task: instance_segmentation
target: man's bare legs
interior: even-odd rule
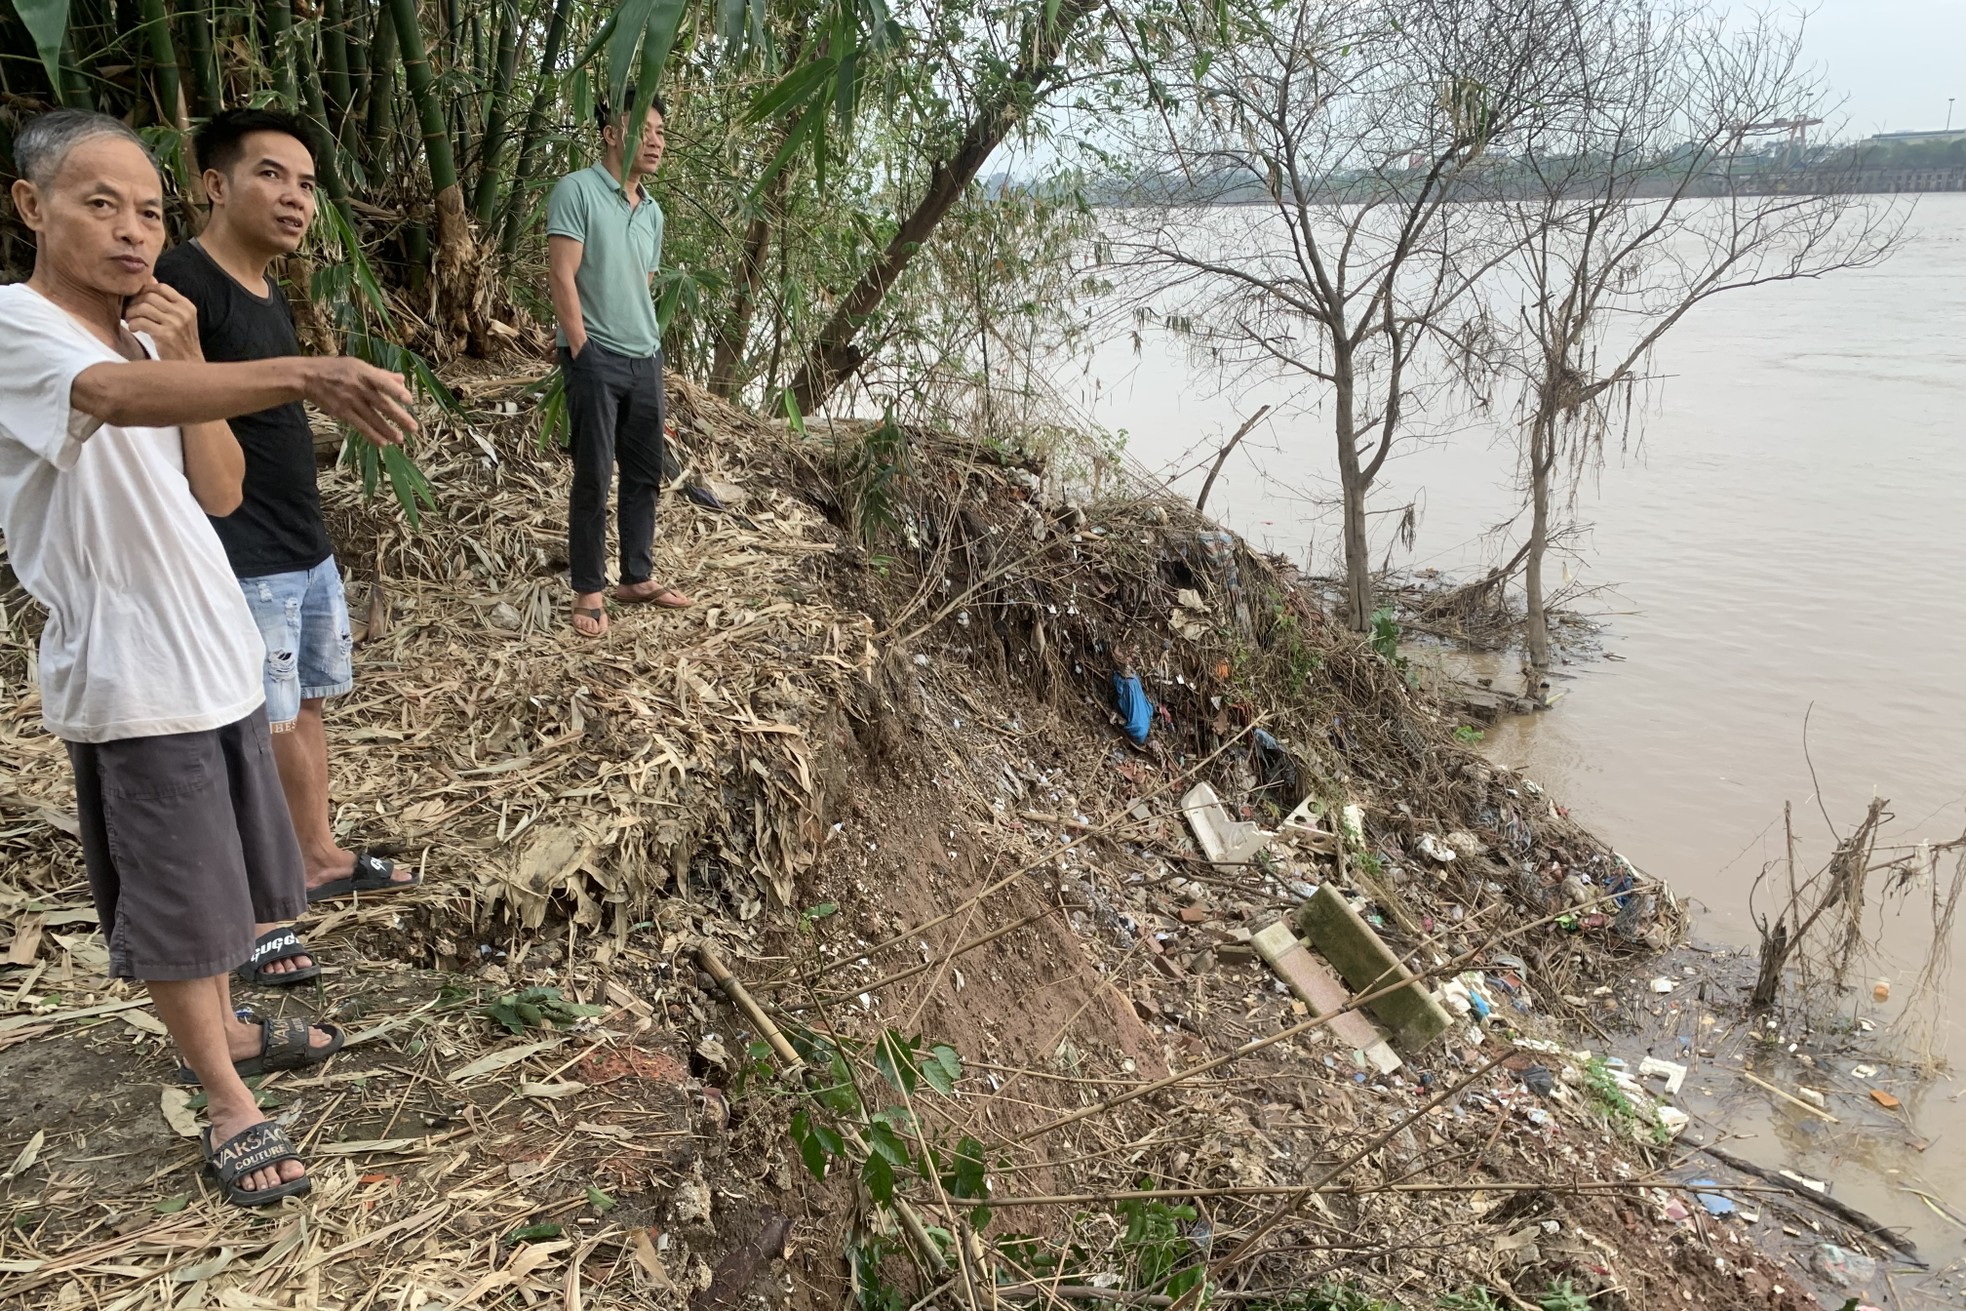
[[[356,854],[339,847],[333,835],[329,813],[329,775],[322,698],[303,700],[296,720],[288,730],[271,733],[275,759],[305,867],[307,886],[311,889],[352,874]],[[306,968],[314,962],[304,955],[272,963],[263,972],[277,974]],[[260,922],[255,931],[261,935],[279,926]],[[411,879],[410,871],[398,871],[398,882]]]
[[[267,1118],[258,1110],[253,1092],[246,1087],[231,1064],[236,1055],[250,1055],[258,1050],[258,1031],[236,1020],[230,1007],[228,980],[224,975],[187,981],[155,981],[145,984],[156,1007],[186,1063],[196,1073],[206,1093],[215,1147]],[[307,1171],[299,1161],[285,1161],[244,1176],[236,1186],[249,1191],[260,1191],[301,1177]],[[247,1050],[240,1052],[241,1034]]]

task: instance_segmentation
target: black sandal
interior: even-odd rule
[[[262,1035],[261,1048],[257,1055],[234,1062],[234,1069],[242,1078],[280,1071],[300,1069],[323,1064],[342,1049],[345,1037],[339,1026],[323,1021],[309,1021],[295,1017],[277,1021],[269,1018],[259,1020]],[[188,1066],[180,1064],[177,1077],[179,1084],[194,1085],[199,1083],[198,1075]],[[314,1047],[310,1041],[310,1031],[315,1027],[330,1034],[330,1042],[324,1047]]]
[[[407,880],[396,880],[393,862],[364,849],[356,855],[351,876],[335,880],[308,890],[307,900],[310,904],[357,894],[406,890],[421,885],[421,875],[414,872]]]
[[[206,1165],[219,1180],[227,1201],[239,1207],[254,1208],[275,1203],[285,1198],[303,1195],[311,1190],[311,1176],[306,1174],[265,1189],[251,1190],[238,1187],[239,1180],[253,1173],[290,1160],[304,1164],[292,1142],[280,1127],[271,1121],[261,1121],[214,1148],[211,1127],[204,1128],[202,1141]]]
[[[317,979],[323,972],[317,960],[311,959],[307,966],[286,972],[269,972],[267,967],[277,962],[304,956],[313,958],[316,954],[304,945],[291,927],[280,927],[268,931],[257,939],[251,957],[236,972],[246,984],[271,987],[291,987]]]

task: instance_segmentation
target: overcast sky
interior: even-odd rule
[[[1808,57],[1825,68],[1832,86],[1847,97],[1845,135],[1862,136],[1881,131],[1937,129],[1944,127],[1948,97],[1960,98],[1954,107],[1953,127],[1966,126],[1966,0],[1812,0],[1805,4],[1781,0],[1776,12],[1808,11],[1805,38]]]

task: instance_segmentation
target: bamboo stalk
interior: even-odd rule
[[[1743,1070],[1740,1076],[1750,1083],[1774,1095],[1798,1109],[1831,1123],[1840,1123],[1837,1117],[1825,1110],[1794,1096],[1773,1084],[1758,1077],[1749,1071]]]
[[[773,1049],[789,1073],[804,1070],[805,1062],[774,1022],[769,1018],[741,982],[734,977],[710,944],[704,943],[697,947],[698,961],[718,984],[728,998]]]
[[[353,84],[349,68],[349,53],[346,28],[347,20],[342,0],[325,0],[320,32],[322,70],[326,80],[323,125],[330,129],[331,138],[339,139],[346,124],[353,99]]]
[[[510,101],[516,75],[517,57],[517,32],[521,19],[513,0],[500,4],[493,84],[486,111],[486,127],[480,154],[472,209],[481,228],[487,231],[496,215],[500,198],[498,167],[508,132]]]
[[[377,8],[374,19],[374,34],[369,57],[370,73],[362,157],[370,163],[387,158],[397,131],[395,111],[397,51],[396,28],[391,14],[385,8]]]
[[[217,113],[221,103],[220,80],[215,61],[212,39],[213,22],[201,4],[183,16],[190,59],[192,87],[196,113],[207,118]]]
[[[289,4],[282,2],[259,6],[265,28],[266,55],[274,89],[284,106],[293,108],[299,105],[293,64],[292,13]]]
[[[440,193],[458,187],[458,178],[451,138],[446,126],[443,105],[437,94],[434,75],[418,20],[416,0],[386,0],[401,58],[405,83],[418,118],[433,192]]]
[[[151,58],[154,87],[160,119],[181,131],[189,127],[181,82],[181,72],[164,0],[140,0],[139,11]]]
[[[526,224],[533,175],[538,167],[538,152],[544,139],[548,114],[554,100],[557,83],[556,68],[566,33],[571,0],[554,0],[543,45],[537,85],[520,138],[518,161],[513,183],[506,194],[500,245],[501,254],[508,259],[515,255]]]

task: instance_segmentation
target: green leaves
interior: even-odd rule
[[[908,1106],[898,1105],[870,1112],[853,1077],[849,1055],[866,1054],[881,1078],[896,1092],[909,1099],[924,1086],[938,1095],[952,1095],[963,1072],[960,1054],[948,1044],[927,1042],[891,1029],[883,1032],[870,1047],[842,1047],[808,1032],[794,1032],[791,1039],[811,1066],[826,1073],[806,1085],[806,1102],[791,1117],[788,1133],[809,1173],[823,1180],[838,1162],[858,1162],[860,1179],[878,1204],[891,1205],[898,1191],[915,1181],[939,1182],[952,1198],[979,1199],[987,1196],[986,1151],[974,1137],[961,1137],[953,1153],[931,1141]],[[990,1219],[986,1208],[977,1208],[972,1222],[980,1227]]]
[[[327,232],[339,249],[342,263],[318,268],[311,289],[314,300],[335,302],[334,313],[345,333],[345,350],[375,366],[402,374],[414,392],[452,414],[462,413],[458,402],[422,356],[388,339],[397,333],[386,299],[349,216],[336,202],[320,206]],[[401,447],[379,447],[351,428],[345,430],[340,463],[357,471],[366,497],[372,498],[384,476],[412,528],[419,527],[421,510],[435,507],[434,493],[426,476]],[[388,336],[372,335],[367,326],[371,314]]]
[[[804,1163],[815,1179],[824,1180],[832,1161],[846,1156],[846,1146],[843,1138],[837,1131],[822,1124],[814,1123],[807,1111],[801,1110],[792,1117],[790,1133]]]
[[[66,40],[70,5],[69,0],[15,0],[14,7],[33,39],[52,86],[58,89],[64,85],[60,69],[62,48]]]
[[[517,1228],[505,1237],[506,1245],[516,1245],[522,1243],[558,1240],[563,1234],[563,1227],[556,1223],[540,1223]]]
[[[550,987],[531,987],[518,992],[506,994],[483,1008],[483,1014],[513,1034],[522,1034],[527,1028],[572,1027],[578,1020],[600,1015],[603,1008],[595,1005],[569,1002],[563,999],[559,989]]]
[[[960,1056],[953,1048],[945,1044],[937,1044],[918,1061],[922,1076],[937,1092],[946,1096],[954,1094],[954,1084],[963,1076]]]

